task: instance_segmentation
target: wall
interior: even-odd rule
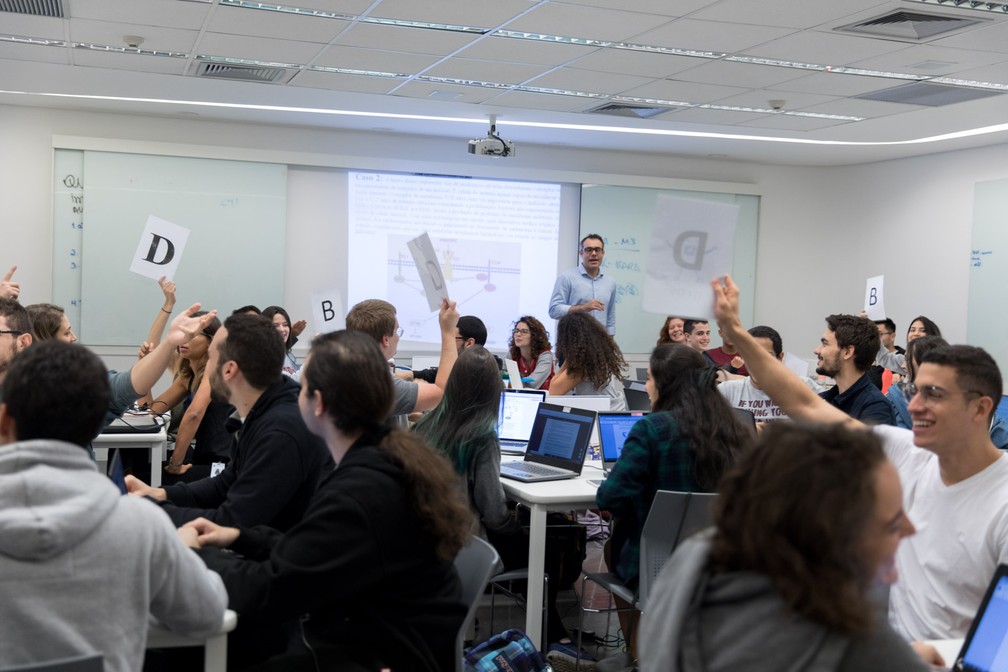
[[[434,165],[455,165],[459,173],[479,171],[486,176],[548,179],[552,171],[568,171],[638,178],[645,187],[653,177],[753,184],[762,195],[757,272],[756,321],[774,326],[783,334],[786,348],[809,359],[823,328],[822,317],[831,312],[856,312],[861,306],[866,277],[886,273],[886,304],[902,335],[910,318],[921,312],[937,321],[951,341],[965,340],[973,186],[976,181],[1004,179],[1008,173],[1008,144],[929,156],[840,168],[795,168],[656,155],[590,151],[559,147],[523,146],[514,160],[493,164],[463,154],[463,141],[302,128],[220,123],[170,117],[148,117],[0,106],[0,197],[4,205],[0,268],[17,263],[26,303],[48,300],[51,283],[51,151],[53,135],[120,139],[125,141],[174,143],[272,150],[279,156],[302,152],[307,159],[324,154],[358,157],[353,163],[363,168],[424,171]],[[318,212],[289,212],[287,264],[322,263],[321,250],[333,240]],[[325,170],[309,167],[290,170],[292,189],[324,189],[331,184]],[[305,288],[288,282],[286,303],[296,310]],[[341,260],[328,258],[330,268]]]

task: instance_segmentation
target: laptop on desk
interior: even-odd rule
[[[628,411],[624,412],[599,412],[598,417],[598,431],[603,463],[603,471],[608,473],[620,456],[625,440],[634,424],[648,413],[641,411]]]
[[[546,392],[542,390],[520,389],[522,390],[502,390],[501,395],[497,429],[501,453],[506,454],[521,455],[525,453],[532,431],[535,418],[540,403],[545,400]]]
[[[597,412],[552,404],[542,403],[538,408],[524,461],[501,462],[500,476],[526,482],[535,482],[577,478],[581,472]]]
[[[997,672],[1008,669],[1008,565],[1001,564],[997,569],[965,639],[962,647],[952,666],[951,670],[966,672]]]

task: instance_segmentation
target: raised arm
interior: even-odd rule
[[[13,276],[17,269],[17,266],[12,266],[8,272],[3,277],[0,281],[0,297],[7,298],[17,301],[20,293],[20,285],[12,280]]]
[[[192,315],[200,309],[199,303],[193,305],[173,320],[165,337],[150,353],[133,366],[130,373],[132,384],[139,397],[146,394],[160,378],[171,361],[172,354],[177,346],[187,342],[206,327],[216,314],[215,310],[197,318]]]
[[[159,344],[166,325],[176,302],[175,291],[176,293],[176,287],[175,283],[166,279],[166,276],[161,276],[157,282],[164,296],[164,302],[152,323],[150,330],[145,343],[150,344],[150,351]]]
[[[199,428],[211,399],[210,376],[205,373],[189,405],[184,413],[178,429],[175,444],[176,449],[168,463],[165,467],[165,471],[171,474],[183,474],[192,467],[183,463],[189,447]]]
[[[442,400],[444,388],[458,355],[454,334],[459,317],[455,302],[443,299],[439,314],[439,323],[441,331],[441,350],[438,369],[434,384],[430,384],[423,381],[416,381],[417,388],[417,401],[412,411],[416,412],[430,410],[436,406]]]
[[[864,425],[828,403],[813,392],[795,375],[759,345],[741,324],[738,310],[739,290],[729,276],[712,281],[715,315],[719,327],[740,352],[750,374],[758,381],[760,386],[791,419],[819,423],[843,423],[855,429]]]

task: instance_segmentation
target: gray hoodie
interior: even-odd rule
[[[746,572],[712,575],[707,570],[709,535],[703,534],[682,543],[654,585],[642,621],[639,640],[641,672],[713,672],[744,670],[772,670],[776,672],[864,672],[872,670],[924,672],[926,666],[884,621],[874,633],[856,639],[831,631],[819,624],[789,612],[765,575]]]
[[[104,653],[105,671],[131,672],[142,668],[149,619],[152,615],[170,630],[202,638],[219,629],[228,600],[221,579],[181,542],[167,515],[156,505],[140,498],[121,496],[114,483],[97,471],[84,448],[63,442],[39,440],[0,445],[0,649],[3,665],[22,664],[97,652]]]

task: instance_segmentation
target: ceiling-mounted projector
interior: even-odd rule
[[[486,156],[509,157],[514,156],[515,150],[514,143],[503,139],[496,133],[496,115],[490,115],[490,127],[486,137],[473,139],[468,141],[468,153],[478,156]]]

